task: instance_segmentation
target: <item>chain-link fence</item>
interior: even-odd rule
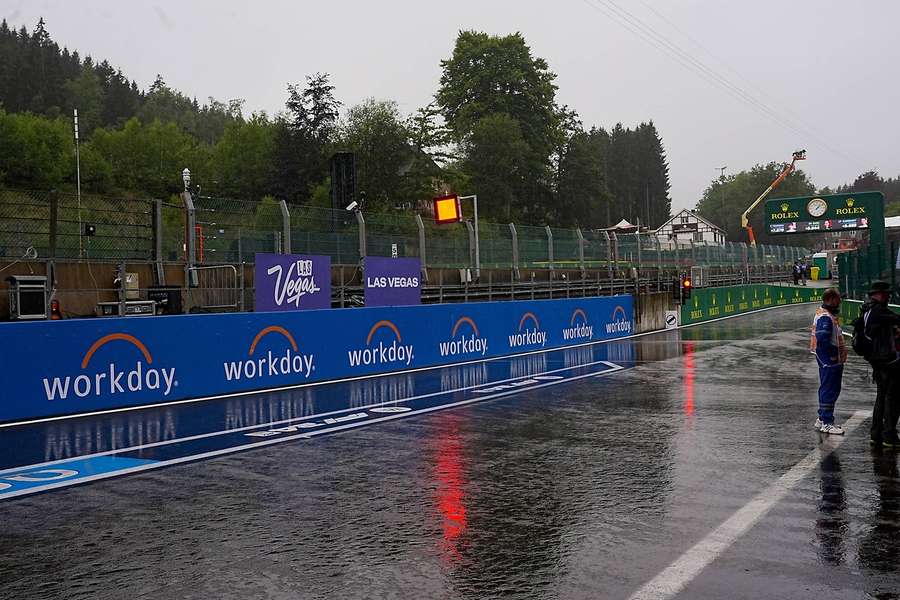
[[[837,254],[837,270],[840,283],[840,292],[846,297],[863,301],[867,296],[867,292],[874,281],[887,281],[891,286],[891,303],[900,303],[900,292],[897,288],[899,278],[897,266],[898,246],[898,241],[892,241],[885,245],[875,245]]]
[[[151,260],[153,255],[154,231],[154,200],[141,199],[46,192],[0,190],[0,257],[21,257],[29,247],[33,247],[41,257],[94,260]]]
[[[269,197],[257,202],[192,195],[193,219],[182,197],[177,196],[164,200],[123,198],[43,192],[0,190],[0,257],[17,259],[33,246],[41,258],[123,261],[185,262],[188,258],[189,242],[193,242],[194,265],[253,263],[255,253],[264,252],[330,255],[334,264],[358,265],[365,256],[420,257],[425,268],[542,269],[620,270],[629,268],[667,270],[704,266],[739,270],[781,268],[810,253],[804,248],[763,245],[751,247],[741,243],[718,244],[661,239],[650,233],[625,233],[605,230],[585,231],[574,229],[481,221],[476,229],[472,221],[437,226],[431,217],[404,213],[366,214],[308,206],[290,206]]]

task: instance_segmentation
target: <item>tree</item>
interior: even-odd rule
[[[338,147],[354,152],[357,172],[357,190],[366,192],[369,211],[384,211],[415,199],[407,196],[408,191],[405,184],[406,168],[415,154],[409,144],[409,133],[394,101],[377,101],[371,98],[348,110],[346,121],[340,128]]]
[[[84,68],[76,78],[68,81],[65,86],[68,95],[71,108],[78,109],[79,123],[79,134],[85,138],[89,138],[94,129],[102,125],[103,121],[104,97],[104,90],[98,74],[92,68]]]
[[[570,137],[561,154],[559,162],[559,174],[557,212],[555,221],[564,226],[579,226],[585,228],[602,227],[608,219],[611,200],[606,179],[606,166],[609,137],[603,129],[593,129],[589,132],[579,131]]]
[[[0,183],[8,186],[42,190],[59,187],[74,171],[74,161],[73,144],[69,122],[63,119],[51,119],[27,113],[9,114],[0,109],[0,148],[4,148],[0,155]]]
[[[520,220],[522,213],[522,206],[516,203],[517,196],[516,191],[522,188],[523,173],[528,167],[527,156],[530,150],[518,121],[506,113],[495,113],[483,117],[475,126],[466,144],[463,168],[470,179],[469,190],[478,194],[483,201],[480,207],[485,218],[505,221]]]
[[[256,199],[268,193],[271,185],[273,151],[274,153],[276,129],[265,113],[251,115],[249,120],[233,120],[227,123],[223,135],[212,149],[211,164],[211,175],[216,184],[213,190],[218,194],[237,198]]]
[[[623,217],[633,223],[639,222],[655,228],[669,218],[671,207],[669,191],[668,167],[661,139],[652,121],[640,125],[633,130],[625,127],[620,123],[615,126],[610,135],[610,145],[608,169],[609,177],[609,188],[613,198],[612,219],[608,220],[610,226]]]
[[[274,146],[272,191],[279,197],[295,203],[308,202],[314,188],[327,177],[328,165],[327,151],[336,130],[340,104],[334,97],[328,74],[318,74],[306,77],[306,87],[301,91],[297,85],[288,85],[289,98],[286,103],[287,112],[277,119]]]
[[[116,130],[98,129],[87,145],[110,165],[113,175],[113,186],[119,190],[140,190],[158,197],[166,197],[170,194],[179,191],[180,183],[179,173],[186,167],[190,168],[194,180],[202,185],[211,180],[209,166],[209,148],[171,122],[164,123],[158,119],[144,126],[139,119],[133,118],[126,122],[123,128]]]
[[[467,154],[466,163],[474,166],[473,154],[490,163],[516,162],[518,182],[509,178],[495,187],[505,195],[503,199],[489,199],[503,206],[516,204],[518,214],[532,214],[539,217],[548,211],[552,200],[550,166],[550,156],[559,147],[561,112],[555,101],[556,88],[554,81],[556,77],[545,60],[533,56],[522,35],[518,33],[501,37],[473,31],[463,31],[458,34],[452,57],[441,62],[442,74],[436,99],[454,139]],[[504,148],[488,136],[492,131],[509,140],[515,140],[515,148]],[[473,173],[472,182],[487,183],[482,175]],[[501,153],[495,158],[489,156],[491,148]],[[488,147],[478,147],[485,142]]]
[[[857,177],[852,184],[840,186],[836,189],[836,193],[858,192],[865,191],[881,191],[885,197],[885,216],[896,216],[900,215],[900,177],[884,179],[874,170],[870,170]]]

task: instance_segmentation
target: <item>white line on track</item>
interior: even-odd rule
[[[485,383],[416,395],[394,400],[300,416],[241,427],[210,432],[133,446],[113,449],[105,451],[32,464],[0,469],[0,475],[21,470],[51,466],[77,459],[86,459],[175,444],[248,431],[315,419],[344,413],[360,411],[393,404],[397,404],[444,395],[490,387],[513,381],[530,379],[552,374],[601,364],[619,369],[624,368],[611,362],[601,360],[569,367],[563,367],[529,375],[497,380]],[[538,386],[530,386],[521,390],[532,389]],[[566,378],[567,382],[577,378]]]
[[[805,477],[817,468],[823,458],[822,449],[817,447],[778,479],[667,567],[654,578],[629,597],[629,600],[667,600],[677,595],[709,565],[728,549],[731,545],[746,533],[779,502]],[[842,444],[847,435],[853,432],[866,418],[867,411],[859,410],[844,424],[845,436],[833,436],[827,441],[826,454],[830,454]]]
[[[552,381],[529,387],[500,392],[493,394],[407,412],[393,414],[363,421],[350,423],[296,435],[275,438],[167,460],[159,461],[124,469],[71,480],[66,480],[7,493],[0,493],[0,501],[53,489],[72,486],[99,480],[215,457],[300,439],[309,439],[317,436],[356,428],[368,425],[442,410],[519,394],[534,390],[567,383],[591,377],[598,378],[624,370],[622,366],[611,363],[607,363],[611,368],[603,371],[579,375],[573,377]]]

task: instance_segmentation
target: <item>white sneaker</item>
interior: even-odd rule
[[[820,430],[823,424],[823,423],[820,418],[817,418],[814,424],[814,429],[819,430]]]
[[[827,434],[844,435],[844,430],[839,426],[832,424],[823,424],[819,429],[820,432]]]

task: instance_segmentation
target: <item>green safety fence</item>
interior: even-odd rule
[[[691,298],[681,306],[681,325],[688,325],[719,318],[741,314],[772,307],[821,301],[821,295],[825,288],[784,286],[761,284],[754,284],[707,288],[692,289]]]

